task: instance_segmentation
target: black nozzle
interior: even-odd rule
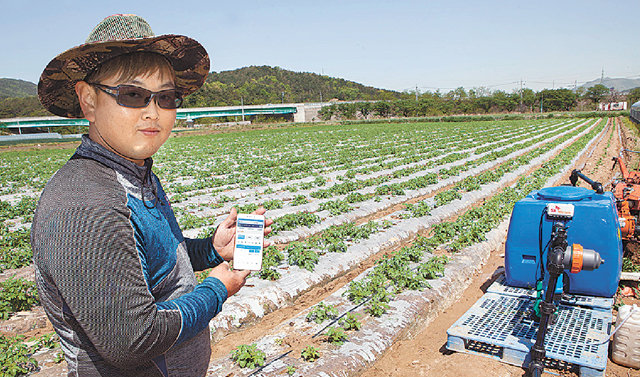
[[[586,182],[591,185],[592,189],[596,191],[596,193],[601,194],[605,193],[604,192],[603,186],[600,182],[596,182],[590,179],[582,173],[581,172],[580,170],[574,169],[571,174],[570,178],[569,178],[572,185],[576,186],[578,178],[581,178]]]

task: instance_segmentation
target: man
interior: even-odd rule
[[[73,118],[85,118],[90,122],[89,131],[72,157],[50,180],[42,193],[34,219],[31,233],[37,284],[42,305],[60,338],[70,376],[202,376],[206,374],[210,353],[209,321],[220,311],[224,301],[244,286],[248,271],[231,270],[227,261],[233,259],[236,214],[234,209],[220,225],[212,239],[184,239],[159,180],[151,171],[152,156],[170,136],[182,98],[198,89],[208,75],[209,59],[204,48],[195,40],[179,35],[154,36],[147,22],[136,15],[115,15],[105,19],[92,31],[86,43],[66,51],[52,60],[43,72],[38,87],[38,94],[45,108],[57,115]],[[202,284],[197,284],[194,271],[214,267]],[[271,220],[267,220],[265,234],[270,231]],[[255,212],[263,215],[264,208]]]

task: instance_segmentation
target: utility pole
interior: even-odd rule
[[[541,94],[540,109],[540,113],[543,113],[543,103],[544,95],[542,91]]]
[[[523,102],[523,82],[521,78],[520,85],[520,110],[522,110]]]
[[[601,76],[600,84],[603,84],[604,74],[604,67],[602,67],[602,71]]]
[[[245,121],[244,108],[243,96],[241,96],[241,105],[242,119],[243,123]]]
[[[415,96],[416,102],[418,102],[418,87],[416,83],[416,87]]]

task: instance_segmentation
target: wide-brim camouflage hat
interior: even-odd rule
[[[138,15],[114,15],[104,19],[90,34],[85,43],[70,49],[55,57],[43,71],[38,86],[38,96],[43,106],[53,114],[69,118],[84,118],[75,90],[75,84],[82,80],[102,63],[117,56],[135,52],[153,52],[163,55],[173,67],[176,77],[175,85],[183,96],[190,94],[202,86],[209,72],[210,63],[208,54],[203,46],[192,38],[180,35],[167,35],[155,36],[147,22]]]

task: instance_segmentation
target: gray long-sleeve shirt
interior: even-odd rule
[[[193,271],[216,266],[223,260],[212,247],[211,239],[193,240],[184,238],[160,182],[151,171],[151,158],[141,167],[111,152],[84,136],[75,154],[50,180],[43,191],[34,218],[31,233],[37,284],[41,302],[60,339],[71,376],[196,376],[205,375],[210,355],[210,339],[208,323],[220,310],[227,297],[227,290],[219,279],[208,278],[198,285]]]

